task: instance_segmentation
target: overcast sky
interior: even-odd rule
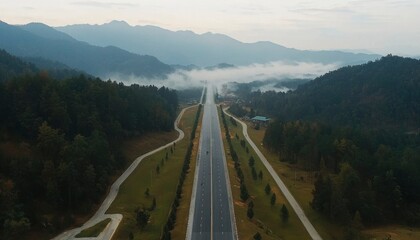
[[[191,30],[197,33],[214,32],[226,34],[244,42],[267,40],[289,47],[304,49],[347,49],[368,50],[384,54],[389,53],[411,55],[420,55],[420,0],[237,0],[108,0],[0,0],[0,20],[13,24],[22,24],[30,22],[42,22],[52,26],[59,26],[80,23],[100,24],[114,20],[123,20],[132,25],[154,25],[173,30]]]

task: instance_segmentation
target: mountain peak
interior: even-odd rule
[[[112,20],[112,21],[106,24],[103,25],[106,25],[121,26],[130,26],[128,23],[122,20]]]
[[[16,26],[26,31],[41,37],[51,39],[57,40],[76,41],[76,40],[67,34],[59,31],[45,24],[37,22],[32,22],[25,25]]]

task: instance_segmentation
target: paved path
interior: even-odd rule
[[[66,231],[51,240],[60,240],[75,239],[75,236],[81,231],[95,225],[100,222],[110,217],[111,222],[107,225],[103,232],[96,238],[76,238],[77,239],[96,239],[107,240],[111,239],[123,217],[121,214],[106,214],[106,212],[112,203],[115,199],[118,193],[119,189],[121,185],[136,168],[140,163],[143,159],[173,145],[175,143],[183,139],[184,137],[184,133],[178,126],[180,120],[186,110],[196,106],[192,106],[182,109],[174,123],[174,128],[179,134],[177,139],[167,144],[149,152],[138,157],[116,181],[112,185],[108,195],[105,199],[100,207],[94,215],[85,223],[80,227]]]
[[[243,129],[243,133],[246,139],[254,150],[275,181],[278,186],[288,201],[306,229],[309,234],[313,240],[322,240],[321,236],[318,233],[309,220],[300,206],[290,192],[284,183],[280,178],[274,169],[248,135],[247,130],[247,125],[243,122],[225,111],[227,110],[224,108],[224,112],[229,116],[233,117],[237,122],[241,123]]]

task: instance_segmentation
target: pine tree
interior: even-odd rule
[[[271,191],[271,188],[269,184],[267,183],[266,187],[265,188],[265,192],[268,196]]]
[[[272,206],[274,206],[276,201],[276,195],[274,192],[271,197],[271,198],[270,202]]]
[[[253,208],[254,207],[250,207],[248,204],[247,215],[247,217],[250,219],[252,219],[254,215]]]
[[[286,204],[283,204],[281,210],[281,217],[283,222],[287,222],[287,221],[289,217],[289,212],[286,206],[284,205]]]
[[[262,237],[260,233],[258,231],[253,237],[254,240],[262,240]]]
[[[245,184],[242,183],[240,186],[240,196],[243,201],[245,201],[249,198],[249,194],[245,185]]]

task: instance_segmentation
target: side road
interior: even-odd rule
[[[250,145],[254,150],[264,165],[272,176],[278,186],[294,210],[306,229],[313,240],[322,240],[321,236],[320,236],[307,217],[302,209],[283,182],[270,164],[265,157],[258,148],[248,135],[247,130],[247,125],[243,122],[225,111],[228,109],[223,109],[226,115],[234,118],[238,122],[242,125],[243,129],[243,133],[246,139]]]
[[[111,239],[123,217],[121,214],[106,214],[106,212],[118,194],[119,188],[121,185],[127,178],[136,168],[143,159],[173,145],[175,143],[183,139],[184,137],[184,132],[180,129],[178,127],[179,122],[183,115],[186,110],[196,106],[191,106],[186,108],[182,109],[174,123],[174,128],[179,134],[177,139],[167,144],[147,153],[140,156],[130,165],[127,169],[112,185],[108,195],[104,200],[102,204],[95,214],[85,223],[80,227],[66,231],[59,235],[53,238],[52,240],[60,240],[75,239],[75,235],[76,235],[81,231],[88,228],[93,226],[102,221],[108,218],[112,221],[107,225],[103,232],[96,238],[76,238],[79,239],[101,239],[107,240]]]

